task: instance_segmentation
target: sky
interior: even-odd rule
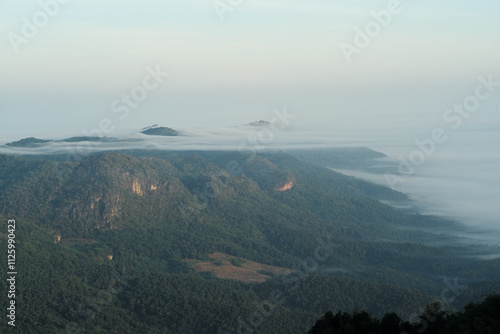
[[[95,128],[104,117],[114,120],[117,134],[157,123],[169,126],[235,125],[269,117],[273,108],[287,107],[303,118],[302,122],[327,128],[346,121],[341,128],[379,126],[381,118],[391,117],[393,126],[414,122],[428,122],[475,84],[478,75],[500,74],[498,63],[500,56],[500,3],[496,1],[397,1],[399,10],[369,43],[347,61],[339,45],[344,42],[353,46],[357,28],[362,30],[375,20],[371,13],[389,10],[391,1],[367,1],[233,0],[231,6],[228,1],[194,0],[176,1],[144,0],[138,1],[50,0],[34,1],[5,0],[0,3],[0,138],[19,139],[28,135],[63,136],[62,132],[79,132]],[[170,73],[125,119],[118,119],[111,106],[114,101],[141,84],[148,66]],[[35,25],[36,34],[19,42],[25,35],[27,22]],[[225,11],[216,11],[216,3]]]
[[[499,191],[497,142],[500,138],[500,87],[496,87],[474,112],[459,123],[445,121],[447,110],[473,96],[481,78],[500,82],[500,1],[444,0],[440,1],[320,0],[119,0],[2,0],[0,4],[0,144],[31,136],[56,139],[99,132],[110,137],[126,135],[153,124],[209,133],[212,137],[217,131],[206,129],[237,126],[256,120],[273,118],[273,110],[285,108],[296,117],[289,128],[296,131],[295,141],[314,142],[324,145],[364,145],[382,151],[397,161],[400,156],[407,157],[416,149],[415,141],[432,137],[433,129],[442,128],[448,138],[407,181],[397,185],[401,189],[429,199],[449,197],[448,204],[462,209],[471,197],[480,198],[470,212],[484,212],[485,219],[492,216]],[[454,200],[455,186],[472,195]],[[489,202],[488,211],[479,203]]]

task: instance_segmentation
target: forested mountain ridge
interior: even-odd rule
[[[379,316],[394,310],[404,317],[415,312],[442,292],[444,279],[458,278],[467,289],[461,291],[454,305],[458,307],[499,289],[499,261],[470,258],[472,252],[481,252],[484,248],[458,247],[457,238],[448,234],[424,232],[419,229],[433,227],[451,230],[459,225],[442,219],[403,212],[381,203],[377,199],[407,200],[403,194],[300,161],[285,153],[245,154],[230,152],[190,152],[130,151],[126,154],[111,152],[92,155],[76,161],[65,161],[59,157],[21,158],[0,154],[0,213],[3,219],[18,219],[19,253],[26,269],[19,288],[21,300],[30,301],[30,308],[21,308],[19,319],[25,328],[41,328],[42,333],[65,332],[69,323],[85,333],[111,332],[133,333],[140,329],[145,333],[217,333],[236,332],[244,326],[250,326],[255,333],[304,333],[325,310],[365,309]],[[193,263],[209,263],[208,268],[224,265],[224,270],[238,271],[246,260],[290,269],[294,274],[277,275],[267,272],[259,273],[269,277],[265,283],[252,284],[216,279],[216,271],[201,272]],[[258,326],[249,319],[258,304],[270,299],[274,291],[281,291],[280,301]],[[85,299],[98,297],[114,281],[122,282],[101,305],[86,305]],[[228,266],[210,255],[218,253],[238,258]],[[114,277],[125,269],[127,279]],[[51,272],[57,273],[57,280],[51,281]],[[291,188],[278,191],[291,182]],[[199,322],[191,322],[192,317],[200,318]],[[435,246],[446,242],[452,246]]]

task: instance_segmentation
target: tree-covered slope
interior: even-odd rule
[[[92,155],[73,162],[58,158],[20,158],[0,155],[0,214],[3,220],[18,220],[19,257],[23,270],[19,275],[19,322],[22,333],[38,332],[43,333],[136,333],[140,328],[143,333],[219,333],[236,332],[244,327],[256,333],[304,333],[325,310],[365,309],[378,316],[393,310],[406,317],[440,294],[448,281],[457,277],[465,288],[454,303],[458,307],[499,289],[499,260],[479,260],[471,257],[474,247],[458,247],[457,238],[445,233],[424,232],[422,228],[439,227],[440,231],[450,231],[460,225],[442,219],[406,213],[379,202],[378,198],[406,199],[403,194],[315,166],[282,153],[268,153],[255,156],[231,152],[186,152],[132,151],[126,155],[112,152]],[[235,272],[246,261],[288,269],[288,274],[259,273],[269,278],[266,282],[248,284],[232,280],[217,279],[215,271],[200,270],[203,264],[222,265],[210,256],[215,253],[236,257],[241,260],[223,268]],[[1,231],[2,248],[6,241],[6,233]],[[451,246],[435,246],[444,242]]]

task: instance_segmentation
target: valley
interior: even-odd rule
[[[25,328],[43,328],[44,332],[66,333],[74,328],[82,333],[95,333],[118,329],[122,334],[140,330],[144,333],[243,333],[245,327],[255,333],[304,333],[326,312],[366,310],[377,316],[393,311],[407,319],[451,288],[454,298],[448,309],[459,309],[469,302],[482,300],[486,295],[500,292],[500,258],[488,255],[500,253],[500,246],[470,243],[459,233],[467,231],[461,224],[443,218],[397,209],[382,202],[404,203],[410,200],[405,194],[324,168],[325,161],[335,161],[338,167],[366,167],[384,155],[365,149],[335,149],[312,152],[265,152],[254,154],[226,151],[167,151],[136,149],[94,153],[81,159],[70,160],[64,155],[0,155],[0,215],[2,220],[16,219],[19,265],[24,269],[19,276],[16,321]],[[126,278],[116,279],[117,273]]]

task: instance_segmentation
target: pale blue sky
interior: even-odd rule
[[[2,0],[0,4],[0,138],[21,138],[29,135],[58,136],[64,132],[80,134],[83,130],[96,127],[103,118],[111,118],[117,127],[117,133],[155,123],[171,126],[235,125],[270,116],[273,108],[287,106],[306,121],[323,126],[354,126],[357,121],[369,127],[391,114],[394,123],[425,122],[439,116],[449,104],[461,99],[475,85],[477,75],[500,74],[500,1],[484,1],[400,1],[404,10],[348,65],[339,47],[340,42],[352,43],[355,27],[362,28],[373,19],[369,12],[386,9],[390,1],[244,0],[221,21],[210,0],[128,0],[114,1],[74,0],[63,6],[27,45],[21,45],[19,53],[14,52],[8,39],[9,33],[21,34],[24,16],[30,21],[41,9],[38,1]],[[142,82],[146,67],[158,65],[171,75],[123,120],[117,119],[111,108],[112,102]]]

